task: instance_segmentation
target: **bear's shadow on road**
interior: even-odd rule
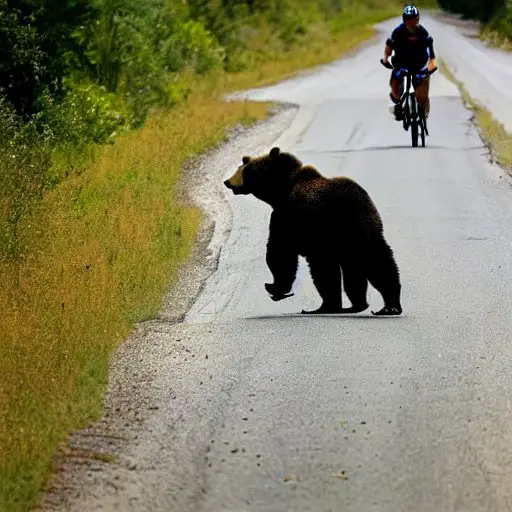
[[[289,313],[283,313],[285,314],[267,315],[261,315],[242,317],[241,320],[274,320],[303,319],[326,318],[334,319],[367,320],[391,320],[404,318],[406,315],[394,316],[377,316],[370,314],[313,314]]]

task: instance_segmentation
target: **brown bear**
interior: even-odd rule
[[[290,153],[282,152],[275,146],[268,155],[252,158],[244,155],[241,165],[232,177],[223,182],[235,194],[252,194],[272,207],[266,256],[266,261],[275,281],[264,285],[274,301],[290,297],[292,286],[296,276],[299,254],[307,259],[314,284],[323,301],[320,307],[313,311],[301,311],[308,314],[324,314],[357,313],[367,310],[367,287],[369,281],[382,296],[385,306],[373,315],[400,315],[402,311],[400,299],[401,287],[398,268],[392,252],[383,235],[383,224],[378,211],[369,195],[359,184],[347,177],[326,178],[311,166],[304,166],[300,160]],[[341,280],[342,276],[346,294],[352,304],[350,308],[342,308]]]

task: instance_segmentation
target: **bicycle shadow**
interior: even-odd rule
[[[414,148],[409,144],[405,143],[401,145],[371,146],[360,148],[355,148],[323,151],[307,150],[300,150],[312,154],[316,153],[329,154],[337,155],[342,154],[372,152],[386,151],[409,150],[417,151],[418,150],[444,150],[448,151],[459,152],[462,148],[456,147],[436,144],[428,145],[425,147],[421,147],[421,146]],[[471,145],[463,148],[465,150],[479,150],[483,148],[483,145]]]

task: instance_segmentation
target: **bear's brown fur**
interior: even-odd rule
[[[382,295],[384,306],[376,315],[400,315],[402,311],[400,300],[401,287],[398,268],[391,249],[384,238],[382,220],[376,207],[367,192],[352,179],[346,177],[326,178],[311,166],[305,166],[293,154],[281,152],[276,146],[268,155],[252,158],[244,155],[241,167],[224,184],[236,194],[252,194],[272,207],[266,257],[267,264],[274,278],[274,283],[265,283],[266,288],[273,300],[281,300],[292,295],[291,289],[296,276],[299,255],[304,256],[308,262],[313,281],[323,301],[319,309],[305,313],[356,313],[367,309],[367,285],[369,281]],[[342,308],[341,271],[346,294],[353,305],[349,308]]]

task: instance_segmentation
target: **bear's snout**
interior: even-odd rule
[[[243,185],[232,184],[232,179],[229,179],[224,181],[224,185],[233,192],[233,194],[237,195],[242,194],[247,194],[247,192],[243,186]]]
[[[229,189],[233,191],[234,194],[244,193],[244,188],[243,171],[240,167],[232,177],[224,181],[224,185]]]

